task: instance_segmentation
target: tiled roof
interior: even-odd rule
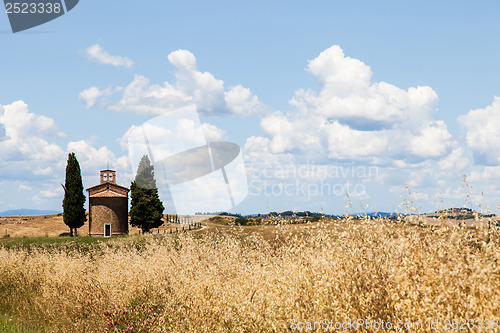
[[[108,189],[102,191],[91,193],[90,192],[90,197],[128,197],[128,195],[125,195],[122,191],[121,193],[119,192]]]
[[[109,182],[105,182],[105,183],[100,184],[87,188],[86,190],[90,192],[101,187],[114,187],[118,188],[122,190],[128,191],[130,190],[126,187]]]
[[[90,197],[128,197],[129,189],[125,187],[112,183],[104,183],[87,188]]]

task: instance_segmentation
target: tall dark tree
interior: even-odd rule
[[[80,167],[74,152],[68,155],[64,188],[65,192],[63,202],[63,218],[64,222],[70,229],[71,236],[77,235],[77,229],[84,225],[86,218],[86,214],[84,206],[86,199],[86,197],[83,191],[83,186]]]
[[[163,224],[163,215],[164,207],[159,197],[154,176],[154,167],[151,163],[147,155],[144,155],[140,161],[135,179],[131,184],[131,207],[130,211],[131,225],[141,228],[143,233],[148,232],[153,228],[157,228]]]

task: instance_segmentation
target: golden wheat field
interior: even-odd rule
[[[138,235],[77,247],[58,245],[0,248],[0,312],[3,316],[38,328],[39,332],[288,332],[292,331],[379,332],[472,331],[497,332],[500,318],[500,233],[497,227],[435,226],[412,224],[402,220],[368,219],[360,220],[346,219],[326,220],[314,224],[273,226],[265,230],[249,227],[212,228],[197,232],[160,235]]]
[[[0,237],[10,236],[13,237],[56,237],[65,233],[69,233],[69,229],[63,220],[62,214],[57,214],[53,215],[19,216],[0,217]],[[165,222],[161,227],[152,229],[152,233],[161,233],[168,232],[172,229],[181,228],[179,224]],[[212,216],[196,216],[178,215],[182,219],[189,219],[190,222],[199,222],[203,219]],[[89,227],[88,216],[87,219],[83,226],[78,231],[78,235],[88,235]],[[140,233],[140,229],[136,227],[129,225],[129,234],[136,234]]]

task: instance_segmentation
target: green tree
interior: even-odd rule
[[[244,217],[240,216],[238,217],[234,220],[234,223],[237,225],[247,225],[249,221],[250,220]]]
[[[73,236],[73,235],[77,236],[77,229],[84,225],[86,218],[86,214],[84,206],[86,199],[86,197],[83,191],[83,186],[80,167],[77,159],[74,153],[69,153],[68,157],[65,180],[65,184],[63,187],[65,192],[63,202],[63,218],[64,222],[70,229],[70,235]]]
[[[151,163],[147,155],[144,155],[140,161],[135,179],[131,184],[131,207],[130,211],[131,225],[141,228],[143,233],[148,232],[153,228],[157,228],[163,224],[163,215],[164,207],[159,197],[154,176],[154,167]]]

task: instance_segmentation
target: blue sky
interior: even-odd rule
[[[82,167],[85,188],[98,183],[98,171],[108,164],[118,172],[118,182],[128,187],[134,172],[124,137],[129,130],[174,107],[196,104],[208,139],[234,142],[242,148],[250,195],[232,210],[241,213],[292,210],[309,210],[342,213],[348,200],[352,211],[401,211],[407,183],[417,208],[428,212],[442,207],[470,205],[495,211],[499,204],[500,122],[500,86],[499,1],[438,1],[276,1],[270,2],[198,1],[138,3],[132,2],[82,0],[71,12],[44,25],[13,35],[6,14],[0,14],[0,211],[16,208],[61,209],[65,165],[68,152],[75,151]],[[466,174],[471,196],[468,200],[462,181]]]

